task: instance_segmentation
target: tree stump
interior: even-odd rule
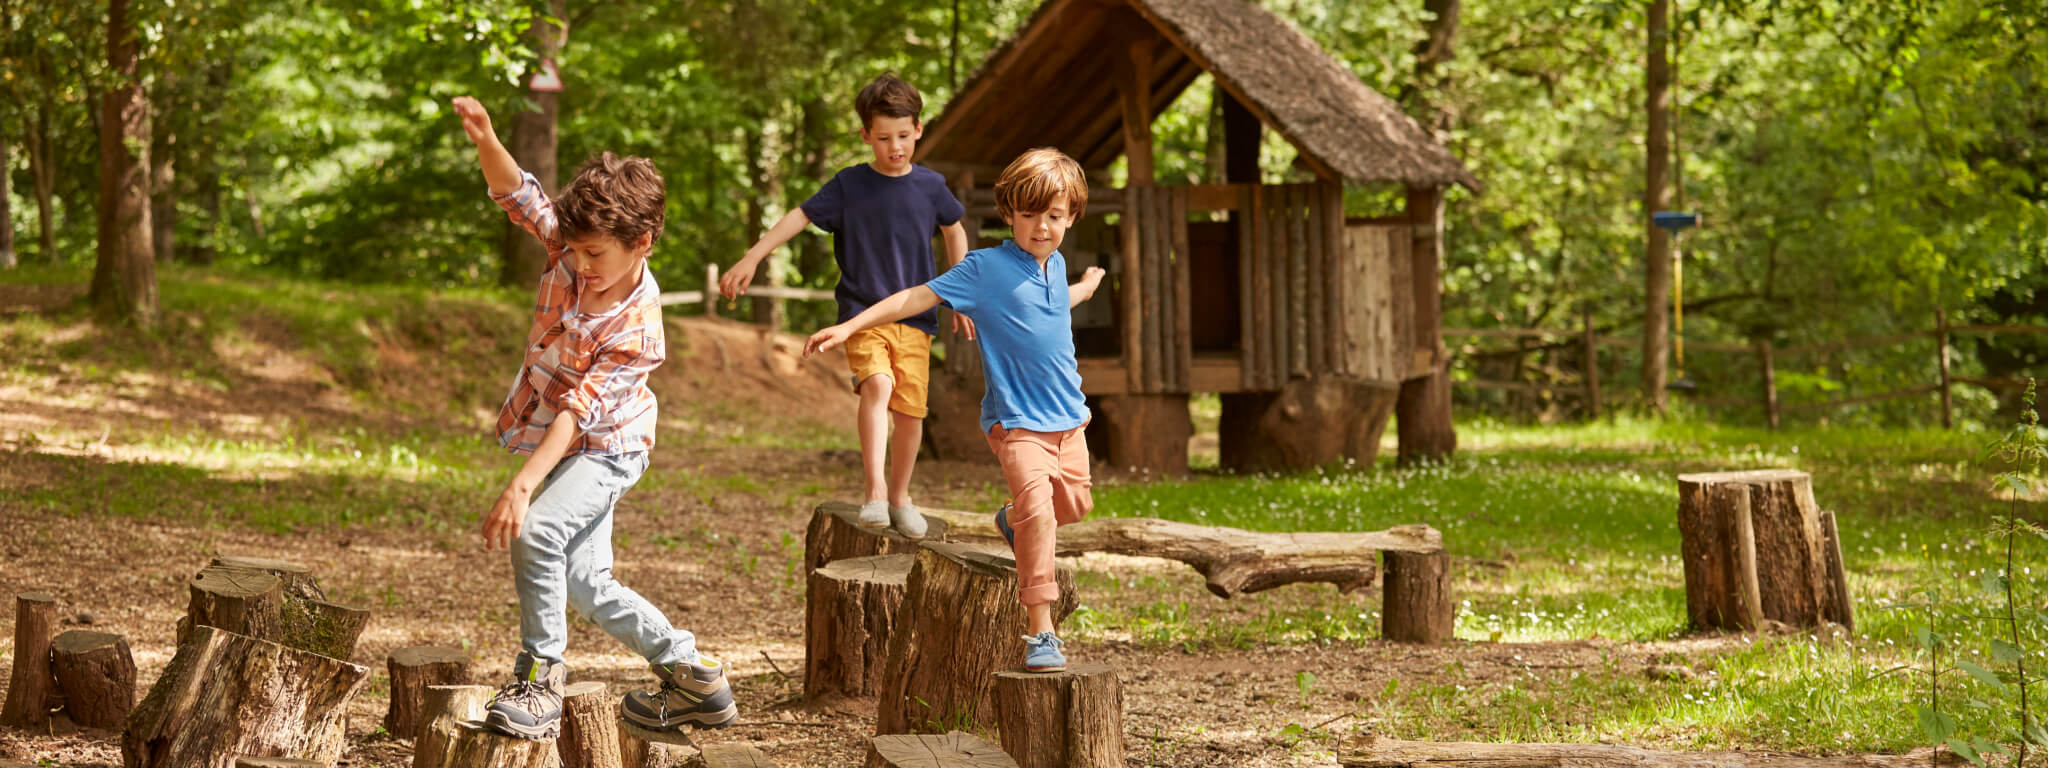
[[[776,764],[758,748],[746,745],[723,744],[705,746],[702,751],[689,765],[705,768],[777,768]]]
[[[1368,467],[1376,460],[1382,435],[1400,391],[1383,383],[1332,375],[1290,380],[1278,393],[1224,394],[1219,429],[1219,464],[1240,472],[1310,469],[1346,459]]]
[[[1455,627],[1456,604],[1450,582],[1449,555],[1442,551],[1427,553],[1388,550],[1383,552],[1386,565],[1383,584],[1382,637],[1391,641],[1431,645],[1439,644],[1451,638]]]
[[[1735,752],[1672,752],[1617,745],[1587,744],[1424,742],[1369,736],[1355,753],[1341,755],[1338,763],[1346,768],[1440,768],[1462,766],[1503,768],[1529,766],[1569,766],[1573,768],[1916,768],[1936,764],[1930,749],[1922,748],[1905,755],[1852,755],[1814,757],[1757,751]],[[1959,759],[1938,761],[1943,765],[1963,765]]]
[[[1103,664],[1071,664],[1064,672],[1034,673],[1016,669],[996,673],[996,701],[1003,750],[1015,759],[1020,768],[1121,768],[1124,764],[1121,687],[1114,670]]]
[[[679,732],[652,731],[641,728],[629,721],[620,720],[617,725],[619,735],[622,764],[627,768],[678,768],[697,755],[698,751],[685,735]]]
[[[978,737],[957,730],[941,735],[879,735],[871,739],[864,768],[1018,768],[1018,763],[1000,748]]]
[[[124,768],[228,768],[236,755],[280,755],[333,763],[343,752],[347,705],[368,674],[367,668],[203,625],[195,627],[143,701],[129,715],[123,741]]]
[[[841,502],[824,502],[817,507],[807,528],[805,539],[805,572],[806,576],[827,564],[839,560],[890,554],[915,554],[918,543],[905,537],[892,528],[864,529],[858,524],[858,506]],[[924,541],[946,541],[948,534],[946,521],[927,515],[928,530]]]
[[[981,399],[985,390],[985,381],[981,375],[960,372],[958,361],[945,366],[934,364],[931,369],[922,447],[929,450],[932,458],[953,461],[970,461],[991,459],[984,432],[980,429]],[[950,348],[950,360],[980,362],[974,343],[963,340],[958,347]]]
[[[58,689],[51,668],[51,646],[55,623],[55,597],[49,593],[31,592],[17,595],[11,677],[4,708],[0,708],[0,725],[33,726],[47,722],[50,711],[57,705]]]
[[[1193,431],[1186,394],[1104,395],[1098,399],[1098,421],[1090,421],[1089,430],[1105,437],[1102,458],[1112,467],[1164,477],[1187,475],[1189,467],[1188,443]]]
[[[511,737],[486,728],[481,722],[463,721],[455,724],[455,736],[450,745],[445,764],[451,768],[544,768],[555,751],[551,742]]]
[[[834,696],[871,697],[880,693],[888,646],[915,556],[905,554],[854,558],[830,562],[809,575],[805,629],[806,651],[804,694],[808,701]]]
[[[58,685],[64,694],[66,712],[75,723],[88,727],[114,729],[122,728],[134,701],[136,671],[129,645],[122,635],[82,630],[69,630],[57,636],[52,644],[51,661]]]
[[[332,764],[318,761],[293,758],[242,756],[235,759],[234,768],[332,768]]]
[[[620,719],[618,702],[608,695],[604,682],[587,681],[569,684],[564,692],[562,733],[556,744],[562,768],[621,768],[620,739],[617,725]]]
[[[992,724],[995,713],[993,702],[994,672],[1014,666],[1022,656],[1026,613],[1017,596],[1018,584],[1014,561],[973,545],[943,542],[926,544],[917,552],[895,628],[891,635],[877,712],[877,733],[892,734]],[[1055,624],[1075,607],[1073,568],[1062,565],[1055,571],[1061,597],[1054,606]]]
[[[485,717],[485,709],[494,691],[486,685],[454,685],[450,686],[429,686],[426,690],[420,713],[420,725],[414,736],[413,768],[448,768],[451,746],[460,732],[458,723],[480,721]]]
[[[260,571],[208,566],[191,581],[187,614],[179,623],[176,636],[178,645],[183,646],[200,626],[208,626],[258,639],[276,642],[282,638],[283,581],[276,576]]]
[[[1679,475],[1679,524],[1689,620],[1694,630],[1753,629],[1766,620],[1813,628],[1829,621],[1853,629],[1853,606],[1848,594],[1833,515],[1817,508],[1808,473],[1789,469]]]
[[[217,558],[193,579],[187,615],[179,622],[177,637],[181,645],[196,625],[208,625],[341,660],[352,656],[355,643],[368,620],[369,612],[330,603],[305,565],[276,560],[233,556]]]
[[[382,724],[386,732],[398,738],[409,738],[415,735],[426,718],[423,708],[429,686],[467,685],[470,681],[468,669],[470,658],[468,653],[459,649],[429,646],[400,648],[387,656],[387,669],[390,681],[390,703]]]

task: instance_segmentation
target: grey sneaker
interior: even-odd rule
[[[651,670],[662,685],[654,692],[635,691],[627,694],[621,706],[623,716],[638,726],[652,730],[678,730],[686,725],[698,729],[727,727],[737,720],[737,709],[721,662],[701,655],[696,662],[652,666]]]
[[[860,527],[867,529],[878,529],[887,527],[890,523],[890,515],[889,506],[885,500],[874,500],[865,503],[860,507],[858,521]]]
[[[888,509],[892,527],[900,534],[912,540],[922,540],[927,535],[927,524],[916,504],[912,503],[900,507],[892,506]]]
[[[505,685],[488,703],[484,726],[506,735],[531,740],[553,740],[559,736],[563,691],[566,684],[567,668],[565,664],[538,659],[522,653],[515,663],[514,680]]]

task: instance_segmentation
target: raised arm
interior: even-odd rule
[[[848,321],[819,331],[807,341],[804,351],[806,357],[838,346],[856,332],[913,316],[936,307],[940,302],[939,295],[926,285],[918,285],[898,292],[871,306]]]
[[[502,145],[494,132],[488,113],[480,103],[472,97],[463,96],[453,99],[453,108],[462,121],[464,130],[477,148],[479,162],[491,193],[504,196],[519,189],[524,176],[516,161]]]
[[[771,253],[809,226],[811,219],[799,206],[791,210],[773,226],[746,252],[745,256],[720,278],[719,289],[722,296],[727,299],[732,299],[746,292],[761,262]]]
[[[1101,267],[1090,267],[1085,270],[1082,280],[1070,286],[1070,309],[1075,306],[1090,299],[1098,289],[1102,280],[1107,273]]]

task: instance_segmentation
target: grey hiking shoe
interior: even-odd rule
[[[656,692],[628,692],[621,705],[622,715],[638,726],[652,730],[678,730],[686,725],[698,729],[727,727],[737,720],[737,709],[722,664],[711,657],[700,656],[696,662],[654,666],[650,668],[661,685]]]
[[[499,690],[487,706],[485,726],[505,735],[532,740],[553,740],[559,736],[563,691],[566,684],[567,670],[566,664],[537,659],[522,653],[515,663],[514,679]]]

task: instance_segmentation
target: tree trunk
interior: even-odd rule
[[[878,735],[871,739],[864,768],[1018,768],[1018,763],[996,745],[978,737],[956,730],[940,735]]]
[[[740,744],[716,744],[705,746],[694,762],[688,764],[702,768],[777,768],[776,764],[756,747]]]
[[[0,725],[24,727],[41,725],[48,720],[50,710],[58,704],[59,689],[53,676],[51,661],[52,636],[56,622],[55,599],[50,593],[31,592],[16,595],[14,641],[11,649],[12,669],[4,708],[0,708]]]
[[[1385,551],[1386,571],[1383,588],[1382,635],[1387,640],[1428,645],[1439,644],[1451,638],[1454,630],[1456,604],[1451,591],[1448,552],[1421,552]]]
[[[1649,0],[1646,28],[1647,44],[1645,108],[1647,119],[1644,209],[1640,216],[1647,235],[1645,254],[1645,310],[1643,327],[1641,384],[1646,401],[1655,412],[1662,413],[1666,406],[1667,351],[1672,273],[1672,246],[1669,233],[1651,223],[1651,215],[1670,206],[1669,168],[1670,164],[1670,73],[1667,52],[1670,0]]]
[[[159,82],[161,95],[152,128],[154,143],[151,150],[151,196],[154,260],[160,264],[174,261],[176,247],[177,197],[175,161],[177,135],[172,123],[178,116],[175,94],[177,77],[166,73]]]
[[[523,104],[516,108],[512,123],[512,146],[508,149],[521,168],[533,174],[548,196],[553,197],[559,190],[558,142],[559,96],[558,92],[529,89],[522,94],[538,108],[529,109]],[[537,284],[547,258],[546,248],[540,241],[508,221],[505,227],[500,280],[502,284],[518,288],[531,288]],[[526,35],[536,54],[543,60],[559,63],[558,54],[568,37],[566,0],[550,0],[550,14],[564,24],[560,28],[538,17],[531,22]]]
[[[915,556],[900,554],[835,560],[809,575],[805,629],[806,649],[804,696],[809,702],[835,696],[866,698],[880,694],[890,635],[893,631]]]
[[[1376,460],[1382,435],[1399,394],[1397,389],[1347,377],[1326,375],[1289,380],[1280,392],[1226,395],[1224,419],[1219,425],[1220,464],[1241,473],[1307,470],[1346,460],[1357,466],[1370,467]]]
[[[1680,475],[1679,480],[1679,522],[1689,621],[1694,630],[1750,629],[1765,619],[1801,627],[1816,627],[1827,621],[1853,629],[1853,610],[1842,574],[1832,516],[1820,510],[1813,498],[1809,474],[1791,469]]]
[[[345,724],[349,702],[368,674],[367,668],[206,626],[197,626],[144,699],[129,716],[123,740],[124,768],[228,768],[236,755],[258,755],[298,757],[332,763],[339,758],[345,745]]]
[[[1015,666],[1022,657],[1026,612],[1019,600],[1015,561],[970,545],[929,541],[920,548],[906,584],[905,599],[892,635],[877,712],[877,733],[891,734],[993,724],[995,711],[992,699],[995,671]],[[1054,606],[1055,625],[1075,607],[1073,568],[1062,565],[1056,569],[1060,598]]]
[[[1414,96],[1409,102],[1427,116],[1423,124],[1441,139],[1451,127],[1449,113],[1431,102],[1427,94],[1440,87],[1435,78],[1437,67],[1455,58],[1454,44],[1460,18],[1461,0],[1423,0],[1424,10],[1430,14],[1425,37],[1415,45],[1414,85],[1406,91]]]
[[[399,738],[409,738],[416,734],[428,718],[424,707],[429,686],[467,685],[470,681],[469,669],[470,657],[467,652],[453,648],[425,646],[397,649],[386,658],[390,684],[390,703],[382,724],[387,733]]]
[[[180,643],[193,626],[205,624],[345,661],[352,656],[355,643],[368,621],[369,612],[329,603],[307,566],[284,561],[248,557],[226,556],[217,558],[193,580],[187,616],[180,621],[178,635]]]
[[[491,687],[479,685],[451,685],[427,687],[420,714],[421,726],[410,736],[414,739],[413,768],[448,768],[451,747],[459,731],[457,723],[481,721],[485,715],[485,709],[493,693]],[[408,734],[392,734],[403,738]]]
[[[99,151],[98,244],[91,299],[102,316],[147,328],[155,322],[158,309],[150,210],[149,104],[137,77],[138,33],[128,18],[130,0],[110,0],[107,34],[108,66],[118,81],[116,87],[102,95]]]
[[[1932,764],[1930,750],[1924,748],[1905,755],[1852,755],[1832,757],[1811,757],[1763,752],[1665,752],[1626,746],[1583,744],[1421,742],[1371,736],[1357,752],[1340,757],[1339,763],[1346,768],[1445,768],[1463,766],[1495,768],[1552,768],[1565,765],[1574,768],[1917,768]]]
[[[54,238],[55,229],[53,208],[54,180],[55,176],[48,141],[48,118],[49,106],[46,102],[38,106],[34,116],[29,122],[28,148],[34,192],[38,211],[39,255],[43,263],[54,263],[57,259]]]
[[[65,697],[65,711],[74,722],[88,727],[112,729],[121,728],[134,703],[136,669],[128,643],[122,635],[82,630],[69,630],[57,636],[52,646],[51,660],[57,682]]]
[[[481,722],[464,721],[455,724],[455,737],[450,745],[445,765],[451,768],[543,768],[549,764],[548,758],[555,752],[552,742],[517,738],[501,734],[485,728]]]
[[[892,554],[914,554],[918,549],[918,544],[891,528],[865,529],[858,524],[858,507],[844,502],[825,502],[816,507],[806,531],[805,570],[807,576],[830,563],[842,560]],[[949,528],[944,520],[928,516],[926,541],[946,541]]]
[[[1443,251],[1443,189],[1435,187],[1411,187],[1407,190],[1406,213],[1412,228],[1410,275],[1413,300],[1412,348],[1429,356],[1428,374],[1403,380],[1396,405],[1398,463],[1403,466],[1446,460],[1456,449],[1456,436],[1452,413],[1448,356],[1442,341],[1442,323],[1440,270]]]
[[[1378,532],[1263,533],[1148,518],[1100,518],[1060,527],[1057,538],[1057,553],[1064,556],[1095,552],[1179,560],[1202,573],[1212,594],[1227,598],[1295,583],[1329,583],[1346,593],[1371,585],[1377,573],[1376,552],[1393,551],[1427,554],[1442,551],[1442,533],[1426,525],[1405,525]]]
[[[1124,764],[1121,684],[1113,670],[1102,664],[1072,664],[1063,672],[1044,674],[1012,669],[996,673],[996,697],[1003,750],[1015,758],[1020,768],[1121,768]]]
[[[742,224],[745,242],[751,244],[758,241],[763,231],[764,201],[772,196],[764,145],[765,139],[763,126],[767,121],[757,117],[748,120],[743,139],[745,163],[748,176],[748,193],[743,201]],[[781,328],[780,301],[754,294],[751,298],[751,318],[754,323],[776,329]],[[772,283],[771,275],[774,258],[772,254],[756,272],[751,285],[766,286]]]
[[[11,216],[11,145],[4,133],[0,133],[0,268],[12,269],[18,264],[15,242],[15,232]]]
[[[682,733],[673,731],[656,732],[640,728],[628,721],[621,720],[618,725],[622,763],[626,768],[678,768],[697,755],[698,751]]]
[[[194,200],[200,215],[201,237],[187,252],[186,261],[200,265],[210,265],[217,254],[223,231],[221,169],[216,159],[219,141],[218,125],[232,69],[223,61],[209,65],[206,75],[206,85],[199,96],[201,111],[192,151],[192,166],[186,175],[194,177]]]
[[[1113,467],[1164,477],[1186,476],[1189,467],[1188,444],[1192,434],[1192,423],[1186,394],[1136,394],[1101,396],[1096,411],[1099,422],[1090,422],[1089,431],[1104,435],[1108,439],[1102,460]]]
[[[608,694],[604,682],[587,681],[569,684],[564,692],[562,733],[555,744],[562,768],[619,768],[622,764],[618,726],[620,719],[618,702]]]

